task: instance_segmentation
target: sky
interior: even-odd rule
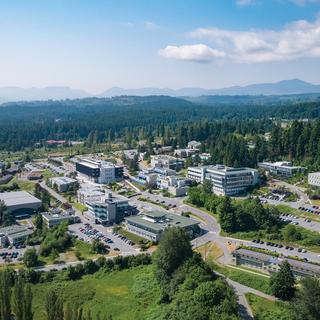
[[[287,79],[299,78],[316,84],[320,84],[320,0],[50,0],[0,0],[0,87],[7,86],[30,87],[65,86],[85,90],[91,93],[98,93],[115,86],[126,88],[157,87],[179,88],[186,87],[219,88],[235,85],[245,85],[253,83],[272,82]]]

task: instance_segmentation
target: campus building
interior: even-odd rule
[[[74,210],[70,212],[47,212],[41,213],[43,220],[47,228],[51,228],[61,223],[66,222],[69,224],[80,222],[80,218],[74,214]]]
[[[233,251],[233,261],[235,265],[242,265],[247,267],[260,269],[264,271],[269,273],[273,273],[279,271],[280,265],[286,260],[288,261],[291,267],[293,274],[297,277],[307,277],[311,276],[320,277],[320,265],[302,261],[296,260],[289,258],[285,258],[275,257],[268,254],[254,251],[247,249],[241,248]]]
[[[245,191],[248,187],[256,185],[259,181],[258,171],[254,169],[248,168],[243,167],[237,168],[228,167],[223,165],[214,165],[216,166],[189,167],[187,177],[190,179],[199,183],[203,183],[205,180],[209,180],[212,184],[213,192],[219,195],[235,195]]]
[[[126,217],[125,220],[126,227],[129,231],[152,241],[157,242],[159,241],[164,230],[173,226],[182,228],[191,236],[189,237],[194,237],[200,230],[198,221],[179,215],[166,212],[156,211],[146,212],[142,214],[136,216]]]
[[[13,225],[1,228],[0,229],[0,244],[3,248],[9,245],[15,245],[23,243],[27,240],[28,236],[30,236],[33,232],[33,230],[28,228],[24,226],[16,225]]]
[[[108,184],[113,182],[118,181],[123,179],[123,166],[119,166],[112,164],[114,163],[104,161],[88,159],[82,159],[76,163],[76,170],[80,173],[84,175],[92,181],[103,184]]]
[[[158,174],[156,172],[155,174],[153,170],[142,170],[144,171],[140,171],[136,177],[132,177],[131,180],[142,185],[147,186],[154,187],[155,185],[156,187]]]
[[[308,184],[313,187],[317,187],[320,188],[320,172],[312,172],[314,173],[309,173],[308,176]]]
[[[90,217],[94,218],[96,222],[105,225],[110,225],[121,222],[124,218],[128,216],[137,214],[137,210],[135,206],[130,205],[127,198],[118,196],[114,196],[110,193],[105,197],[98,201],[86,201],[85,204],[88,208],[88,212],[87,212]]]
[[[297,173],[303,172],[305,168],[298,166],[293,166],[291,162],[283,161],[281,162],[262,162],[258,163],[258,167],[268,172],[272,175],[287,177],[290,177]]]
[[[151,164],[150,162],[151,167],[156,167],[160,168],[171,169],[177,171],[181,170],[182,169],[184,165],[184,161],[183,159],[179,159],[175,157],[167,155],[154,155],[152,156],[151,157]]]
[[[158,189],[162,190],[166,190],[171,194],[177,197],[186,195],[188,187],[187,187],[185,179],[176,177],[177,176],[165,176],[159,175],[157,179],[157,185]]]
[[[58,191],[61,192],[66,192],[71,188],[75,187],[77,184],[77,180],[69,177],[53,177],[55,178],[51,178],[50,180],[52,187],[57,188]]]
[[[42,204],[41,200],[40,200],[32,195],[25,191],[15,191],[13,192],[8,192],[0,193],[0,200],[4,201],[5,204],[9,212],[10,212],[18,217],[28,216],[35,213],[41,206]]]

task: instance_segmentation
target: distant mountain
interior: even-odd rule
[[[205,95],[205,96],[214,95],[277,95],[300,94],[320,93],[320,85],[316,85],[297,79],[287,80],[274,83],[253,84],[246,86],[235,86],[218,89],[188,88],[183,88],[175,90],[167,88],[162,89],[160,88],[151,88],[129,89],[124,89],[117,87],[110,88],[98,96],[100,97],[108,97],[124,95],[135,95],[139,96],[156,95],[164,95],[180,97],[183,96],[195,97]]]
[[[320,93],[320,85],[311,84],[296,78],[291,80],[286,80],[274,83],[270,83],[254,84],[246,86],[235,86],[218,89],[188,88],[183,88],[175,90],[168,88],[151,88],[125,89],[118,87],[113,87],[98,95],[94,95],[81,90],[77,90],[67,87],[26,88],[10,87],[4,87],[0,88],[0,102],[16,101],[47,100],[78,99],[88,97],[99,97],[132,96],[145,96],[164,95],[174,97],[189,97],[212,96],[252,96],[265,95],[269,96],[274,95],[294,95],[305,94]]]
[[[53,87],[37,88],[30,88],[8,87],[0,87],[0,102],[17,101],[23,101],[46,100],[51,100],[49,99],[56,100],[71,99],[82,98],[87,97],[91,95],[82,90],[78,90],[63,86],[51,86]]]

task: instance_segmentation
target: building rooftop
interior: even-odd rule
[[[77,180],[69,177],[53,177],[55,178],[51,178],[51,181],[58,184],[66,184],[73,183],[77,182]]]
[[[125,220],[129,222],[138,224],[144,226],[157,232],[163,231],[168,227],[176,226],[177,227],[182,227],[182,228],[199,224],[199,222],[195,220],[175,214],[165,212],[157,211],[152,211],[150,212],[146,212],[142,214],[135,216],[126,217]]]
[[[41,201],[40,200],[29,193],[25,191],[15,191],[13,192],[8,192],[0,193],[0,200],[3,200],[7,206],[21,205],[26,204],[41,203]]]
[[[274,263],[278,265],[280,265],[286,260],[288,261],[291,266],[292,267],[298,269],[309,271],[311,271],[320,275],[320,265],[306,262],[292,259],[284,257],[285,258],[280,258],[274,257],[266,253],[262,253],[254,251],[247,249],[241,248],[234,251],[235,256],[236,255],[243,255],[251,257],[264,262],[269,262]]]

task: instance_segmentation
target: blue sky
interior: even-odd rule
[[[320,83],[319,75],[320,65],[320,0],[103,0],[67,0],[35,1],[1,0],[0,8],[0,86],[41,87],[55,85],[64,85],[97,93],[113,86],[128,88],[149,87],[194,87],[217,88],[233,85],[242,85],[259,82],[272,82],[284,79],[299,78],[315,83]]]

